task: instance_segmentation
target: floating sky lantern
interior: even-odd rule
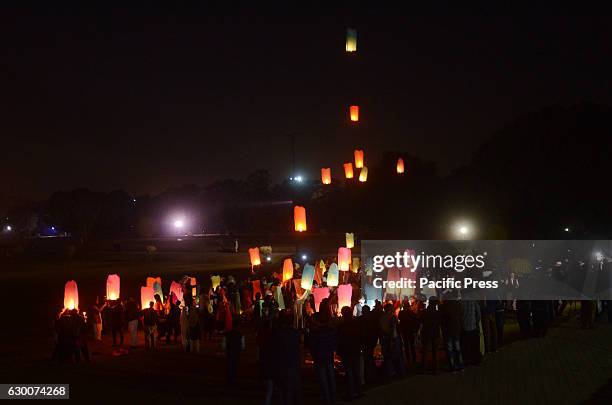
[[[322,167],[321,172],[322,183],[326,185],[331,184],[331,169],[329,168],[323,168]]]
[[[329,292],[329,288],[325,287],[314,287],[312,291],[314,297],[315,307],[315,311],[318,312],[319,310],[320,304],[324,298],[329,298],[330,293]]]
[[[350,121],[354,122],[358,122],[359,120],[359,106],[353,105],[351,105],[349,109]]]
[[[351,250],[348,248],[344,247],[340,247],[338,250],[338,267],[340,271],[349,271],[350,267],[351,257]]]
[[[360,266],[360,259],[358,256],[352,258],[351,267],[351,271],[354,273],[358,273]]]
[[[211,276],[211,281],[212,289],[215,290],[220,284],[221,279],[219,275],[215,275]]]
[[[313,282],[315,270],[314,266],[307,264],[306,263],[302,272],[301,285],[302,288],[306,290],[311,290]]]
[[[258,246],[253,248],[249,248],[249,254],[251,265],[252,267],[259,266],[261,263],[260,255]]]
[[[339,281],[339,273],[338,266],[336,263],[332,263],[327,273],[327,285],[331,287],[336,286],[338,285]]]
[[[360,182],[365,182],[367,181],[368,171],[367,167],[364,166],[361,170],[360,172],[359,179]]]
[[[364,165],[364,154],[363,150],[355,150],[354,152],[355,168],[362,168]]]
[[[346,45],[346,52],[356,52],[357,48],[357,30],[352,28],[348,28],[347,30]]]
[[[183,292],[181,284],[177,282],[173,281],[172,280],[170,287],[169,293],[173,300],[174,300],[173,303],[176,303],[176,300],[181,301],[181,305],[184,304],[183,299]]]
[[[352,233],[346,233],[345,235],[346,243],[346,247],[350,249],[352,249],[354,246],[354,234]]]
[[[345,176],[348,180],[349,179],[353,178],[353,167],[352,162],[348,162],[350,163],[344,163],[344,168]]]
[[[149,303],[151,302],[155,302],[155,298],[154,297],[155,293],[152,287],[142,286],[141,289],[141,308],[144,309],[149,308]]]
[[[120,298],[120,277],[116,274],[112,274],[107,276],[106,292],[106,296],[108,300],[116,300]]]
[[[402,158],[398,158],[397,164],[396,166],[396,170],[398,174],[403,174],[404,172],[404,162]]]
[[[293,278],[293,274],[294,266],[291,258],[288,258],[284,260],[283,265],[283,282],[290,280]]]
[[[70,309],[70,310],[79,308],[79,304],[78,289],[76,281],[70,280],[65,284],[64,295],[64,309]]]
[[[338,286],[337,292],[338,298],[338,308],[339,312],[345,306],[351,307],[352,289],[352,284],[344,284]]]
[[[307,230],[306,213],[306,211],[304,207],[300,206],[295,206],[294,209],[294,213],[295,231],[299,232],[303,232]]]

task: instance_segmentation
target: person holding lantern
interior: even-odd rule
[[[101,306],[100,303],[100,299],[97,295],[95,303],[92,308],[91,315],[92,322],[94,331],[94,339],[97,341],[101,341],[102,331],[102,311],[106,308],[107,304],[105,301]]]
[[[138,305],[133,297],[130,297],[126,305],[126,317],[128,324],[128,329],[130,336],[130,345],[133,350],[137,347],[138,335],[139,310]]]

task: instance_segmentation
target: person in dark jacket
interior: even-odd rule
[[[347,391],[347,400],[355,399],[361,395],[360,353],[361,355],[360,342],[358,338],[359,334],[359,326],[353,316],[353,312],[350,307],[346,306],[341,309],[342,319],[338,326],[338,346],[337,351],[342,361],[346,373]]]
[[[379,327],[378,320],[375,318],[368,305],[364,305],[362,309],[362,315],[358,320],[360,327],[361,346],[364,362],[364,378],[366,383],[369,384],[373,382],[376,369],[374,357],[374,352],[378,343]]]
[[[421,329],[422,357],[421,369],[425,371],[426,360],[427,356],[427,351],[431,351],[433,363],[433,372],[437,373],[437,349],[439,342],[440,335],[441,317],[438,307],[438,299],[434,296],[430,296],[427,308],[421,312],[421,321],[422,325]]]
[[[233,320],[232,330],[225,332],[222,342],[222,346],[226,354],[227,366],[227,383],[231,386],[235,386],[237,373],[240,360],[240,354],[245,348],[245,340],[244,336],[240,330],[240,318],[236,316]]]
[[[482,324],[483,334],[485,346],[485,353],[495,352],[497,349],[497,327],[495,319],[496,305],[496,300],[485,300],[481,302],[481,308]]]
[[[286,404],[296,404],[300,402],[300,332],[292,327],[292,318],[288,310],[283,310],[279,315],[277,327],[273,328],[272,339],[276,349],[275,366],[275,385],[277,381],[281,392],[281,403]]]
[[[457,298],[456,294],[451,293],[447,293],[441,306],[441,324],[449,366],[452,371],[459,370],[464,367],[460,344],[462,316],[461,306]]]
[[[123,330],[124,312],[124,308],[120,300],[115,300],[111,302],[109,310],[109,317],[110,325],[112,333],[113,341],[113,346],[117,346],[117,334],[119,337],[119,343],[122,347],[123,343]]]
[[[318,380],[324,405],[335,403],[336,389],[336,384],[334,370],[334,352],[337,346],[337,335],[336,331],[331,325],[331,317],[325,312],[320,312],[313,315],[310,335],[309,338],[309,347],[313,362],[313,368]]]
[[[416,305],[411,305],[409,301],[405,300],[402,309],[398,315],[400,333],[403,341],[405,355],[407,364],[416,364],[416,335],[420,326],[420,321],[415,309]]]

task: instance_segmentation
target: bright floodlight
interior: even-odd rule
[[[174,221],[174,226],[175,228],[180,229],[184,227],[184,221],[182,219],[178,219]]]
[[[452,228],[452,236],[457,239],[468,239],[473,237],[474,230],[473,226],[469,223],[462,221],[455,224]]]
[[[304,254],[301,256],[302,260],[306,260],[307,259],[307,255],[305,254]]]
[[[569,227],[565,227],[564,230],[565,232],[569,232],[570,231]]]
[[[296,182],[301,183],[303,179],[301,175],[299,175],[294,178]]]
[[[12,226],[11,225],[7,225],[5,229],[8,231],[12,231]]]

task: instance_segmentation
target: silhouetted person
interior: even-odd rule
[[[156,312],[154,308],[154,303],[152,300],[149,304],[149,308],[143,310],[143,323],[145,339],[145,349],[155,349],[155,344],[156,340],[155,336],[157,332],[158,317]]]
[[[284,311],[279,315],[278,327],[273,330],[272,339],[274,343],[276,354],[277,366],[275,369],[277,373],[275,380],[278,382],[282,398],[281,404],[295,404],[300,403],[300,332],[292,328],[292,320],[288,313]]]
[[[415,311],[416,306],[411,306],[409,301],[405,300],[403,304],[402,310],[398,313],[399,327],[404,346],[404,351],[407,363],[416,364],[416,335],[420,326],[420,321],[418,315]]]
[[[130,344],[131,348],[137,348],[138,334],[139,312],[138,305],[133,297],[130,297],[126,304],[126,317],[128,324],[128,329],[130,336]]]
[[[496,300],[485,300],[481,302],[482,325],[485,347],[485,353],[495,352],[497,349],[497,327],[495,319],[496,304]]]
[[[237,317],[233,319],[233,328],[229,331],[225,332],[222,342],[222,346],[226,354],[227,374],[227,381],[228,385],[233,386],[236,384],[236,379],[240,361],[240,354],[245,348],[245,340],[244,336],[240,330],[240,318]]]
[[[376,370],[374,356],[374,351],[378,343],[379,329],[379,323],[374,314],[370,311],[370,307],[366,305],[362,309],[362,315],[359,319],[361,340],[364,363],[364,379],[369,385],[374,379]]]
[[[359,328],[357,322],[353,317],[353,312],[350,307],[346,306],[341,309],[342,319],[338,326],[338,344],[337,351],[342,361],[346,373],[347,393],[347,400],[351,400],[361,395],[360,351]]]
[[[437,349],[441,332],[440,328],[441,324],[441,315],[437,308],[438,300],[434,295],[429,298],[429,304],[427,308],[421,312],[421,320],[422,324],[421,331],[422,353],[422,359],[421,368],[424,372],[426,368],[427,351],[431,351],[433,363],[433,372],[437,373]]]
[[[113,346],[117,346],[117,334],[119,337],[119,344],[123,346],[123,331],[124,309],[122,304],[120,300],[116,300],[111,302],[110,307],[109,319],[113,340]]]
[[[312,319],[311,329],[308,341],[310,351],[313,361],[313,368],[318,381],[322,398],[325,405],[331,404],[335,402],[336,390],[336,385],[334,369],[334,352],[337,347],[337,335],[336,331],[331,325],[331,317],[325,312],[315,313]]]
[[[447,356],[449,363],[449,367],[452,371],[461,369],[464,367],[460,344],[460,340],[462,317],[462,312],[461,305],[457,300],[455,293],[448,293],[440,307],[442,324],[442,330]]]
[[[480,334],[479,327],[481,320],[480,304],[477,301],[469,300],[460,301],[462,312],[461,352],[462,352],[464,363],[470,365],[477,365],[481,363],[480,340]]]

